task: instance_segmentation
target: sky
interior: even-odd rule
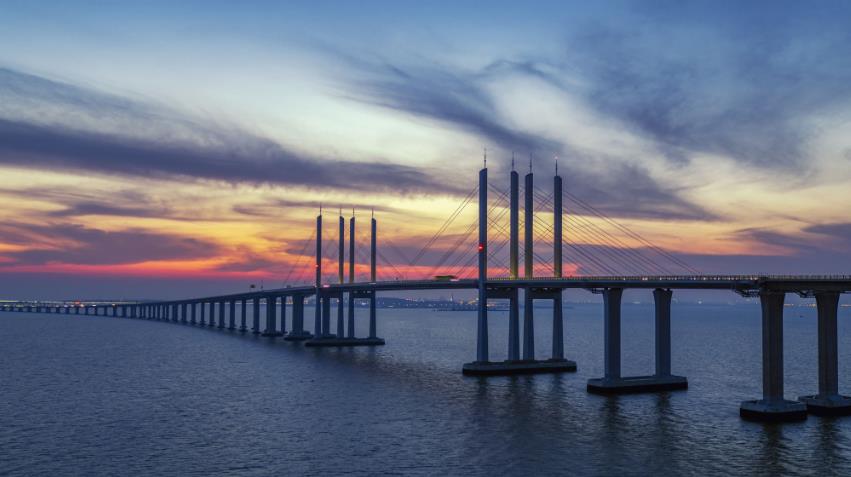
[[[495,217],[503,208],[496,199],[507,187],[512,155],[524,174],[530,159],[541,194],[549,193],[556,161],[567,191],[676,259],[703,273],[845,274],[851,269],[851,58],[848,2],[613,2],[324,2],[1,1],[0,19],[0,296],[19,298],[125,297],[170,298],[244,290],[256,282],[271,287],[311,277],[310,238],[320,203],[324,206],[328,280],[334,280],[337,214],[357,217],[357,277],[367,273],[366,226],[373,209],[379,224],[380,278],[427,275],[456,242],[466,244],[465,230],[475,217],[474,205],[466,208],[416,267],[410,261],[475,187],[486,147]],[[620,233],[600,218],[568,202],[566,263],[567,274],[594,274],[587,253],[616,247],[639,254],[647,245],[621,233],[616,244],[578,229],[583,224]],[[641,266],[624,263],[623,273],[642,273]],[[494,260],[492,273],[499,276],[504,260]]]

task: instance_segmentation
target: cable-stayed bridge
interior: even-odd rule
[[[536,187],[532,171],[523,177],[522,193],[519,173],[511,171],[507,190],[488,182],[488,168],[480,170],[478,183],[431,237],[421,237],[417,246],[384,240],[379,248],[377,219],[371,216],[366,234],[359,230],[353,214],[348,221],[341,214],[329,230],[321,210],[312,235],[287,249],[294,260],[278,288],[180,300],[112,303],[14,302],[0,303],[1,311],[95,314],[162,321],[261,334],[311,346],[373,346],[385,344],[377,331],[376,295],[380,292],[423,290],[475,290],[477,294],[477,327],[475,360],[462,366],[464,374],[484,376],[576,371],[577,364],[565,357],[562,296],[565,289],[581,289],[602,295],[604,328],[604,376],[587,381],[590,393],[652,392],[687,388],[687,378],[671,374],[671,302],[674,289],[723,290],[761,299],[762,311],[763,399],[741,403],[740,412],[744,418],[767,420],[805,419],[808,411],[817,414],[851,414],[851,399],[838,394],[837,308],[840,294],[851,291],[851,276],[716,276],[703,274],[676,256],[563,189],[561,176],[555,175],[551,187]],[[787,292],[816,298],[818,313],[819,394],[786,401],[783,383],[783,307]],[[621,376],[621,301],[624,288],[651,290],[655,304],[655,373],[648,376]],[[495,362],[490,360],[488,300],[508,300],[508,360]],[[535,300],[552,301],[552,349],[543,358],[534,343]],[[358,300],[369,303],[369,336],[355,337],[355,305]],[[305,321],[305,306],[309,298],[315,302],[312,328]],[[335,320],[331,315],[332,301],[337,303]],[[287,308],[292,314],[288,327]]]

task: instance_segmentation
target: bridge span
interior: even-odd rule
[[[851,415],[851,399],[839,394],[837,322],[839,296],[851,291],[851,276],[682,275],[590,276],[565,276],[562,272],[562,231],[561,178],[555,175],[552,236],[554,277],[534,276],[534,222],[532,174],[526,175],[524,274],[519,273],[519,177],[513,170],[509,195],[509,274],[504,277],[489,276],[487,168],[479,172],[477,277],[410,280],[377,280],[377,222],[371,218],[368,281],[355,281],[355,219],[350,219],[349,278],[345,281],[344,242],[346,225],[342,216],[339,220],[338,276],[334,283],[322,279],[322,213],[316,217],[315,278],[313,284],[176,300],[95,303],[85,302],[0,302],[1,311],[103,315],[170,322],[278,337],[310,346],[377,346],[386,343],[377,333],[376,293],[421,290],[476,290],[478,294],[476,348],[475,359],[461,367],[464,374],[474,376],[568,372],[576,371],[578,365],[565,357],[563,319],[563,290],[580,289],[602,295],[604,331],[604,376],[587,381],[587,391],[606,394],[669,391],[688,388],[687,378],[671,374],[671,303],[674,290],[719,290],[760,299],[762,315],[763,398],[741,403],[739,415],[750,420],[804,420],[808,414]],[[787,401],[784,392],[783,357],[783,312],[786,293],[815,298],[818,312],[818,393]],[[652,290],[655,306],[655,373],[648,376],[621,376],[621,300],[624,289]],[[489,360],[488,300],[509,301],[507,359],[499,362]],[[540,359],[534,343],[534,300],[552,301],[552,348],[548,358]],[[355,300],[366,300],[369,305],[369,336],[355,337]],[[305,328],[305,304],[309,297],[316,303],[312,333]],[[337,302],[336,327],[332,330],[331,301]],[[265,326],[261,329],[261,304],[265,310]],[[288,303],[293,313],[288,326],[287,315]],[[520,298],[524,303],[521,332]]]

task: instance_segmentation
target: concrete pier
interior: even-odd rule
[[[253,321],[252,322],[252,334],[261,334],[260,327],[260,298],[254,298],[252,304]]]
[[[688,385],[685,377],[670,375],[670,306],[672,294],[670,290],[657,289],[654,291],[656,336],[655,344],[656,360],[656,374],[649,376],[641,376],[621,377],[621,305],[623,288],[608,288],[603,291],[604,305],[604,377],[588,381],[587,388],[589,392],[600,394],[619,394],[664,391],[686,389]]]
[[[313,339],[305,341],[305,347],[342,347],[365,346],[379,346],[385,344],[385,340],[381,338],[338,338],[333,335],[330,337],[318,339]]]
[[[323,294],[321,303],[322,321],[322,332],[319,338],[325,338],[335,337],[337,336],[330,333],[330,319],[331,297]]]
[[[805,404],[797,401],[786,400],[784,396],[783,351],[783,312],[785,291],[760,290],[760,298],[762,310],[762,345],[763,367],[763,398],[759,400],[747,401],[742,402],[740,408],[740,416],[746,419],[762,421],[793,421],[807,419],[807,408]]]
[[[520,347],[519,328],[519,291],[517,288],[513,288],[510,293],[509,302],[509,326],[508,359],[510,361],[519,361],[520,357],[519,352]]]
[[[209,302],[209,320],[208,325],[211,329],[212,328],[216,326],[216,312],[217,314],[216,306],[216,302]]]
[[[838,351],[837,316],[839,297],[839,292],[815,292],[817,306],[818,318],[818,361],[819,391],[817,395],[803,396],[798,399],[806,405],[809,412],[816,415],[829,416],[851,415],[851,398],[839,394],[838,387]]]
[[[287,307],[287,296],[281,296],[280,309],[280,320],[279,335],[282,336],[286,335],[287,329],[286,325]]]
[[[265,328],[261,336],[271,337],[275,337],[283,335],[276,330],[276,307],[277,297],[271,296],[266,298],[266,321]]]
[[[247,332],[246,320],[247,322],[247,300],[242,298],[241,303],[241,324],[239,330],[241,332]]]
[[[232,331],[236,329],[235,323],[236,307],[236,301],[231,299],[229,309],[229,319],[228,330]]]
[[[304,330],[304,295],[299,294],[292,297],[293,306],[292,315],[293,313],[292,331],[283,338],[287,341],[302,341],[310,339],[314,336]]]

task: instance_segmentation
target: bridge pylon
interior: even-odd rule
[[[356,287],[354,281],[355,259],[355,222],[354,213],[350,220],[349,241],[349,289],[345,289],[345,220],[341,213],[339,218],[338,267],[337,285],[335,289],[330,289],[321,283],[322,243],[321,235],[322,215],[317,216],[316,247],[316,282],[315,286],[316,310],[315,335],[305,341],[305,346],[316,347],[376,346],[385,344],[385,340],[376,336],[376,292],[371,286]],[[369,336],[365,338],[355,337],[355,301],[358,297],[369,301]],[[371,220],[370,255],[370,285],[376,282],[376,244],[377,222],[373,215]],[[337,334],[330,333],[330,311],[332,299],[337,301]],[[348,300],[348,323],[344,322],[344,306],[346,296]],[[294,314],[298,313],[303,314],[303,301],[296,311],[294,302]]]
[[[488,239],[487,167],[479,171],[479,211],[478,278],[477,282],[478,298],[477,343],[476,361],[463,365],[462,372],[466,375],[482,376],[572,372],[576,371],[576,362],[564,359],[563,337],[562,289],[517,284],[519,241],[519,176],[513,169],[510,174],[509,213],[509,256],[509,271],[512,281],[500,286],[488,285],[487,275]],[[490,361],[488,354],[488,317],[487,298],[509,299],[509,327],[508,360],[498,362]],[[550,359],[542,360],[535,359],[534,338],[534,299],[547,299],[553,301],[552,355]],[[525,176],[524,207],[525,218],[524,237],[524,278],[529,282],[533,277],[534,185],[533,174],[530,166],[530,172]],[[557,247],[561,247],[561,178],[555,175],[554,192],[558,198],[555,203],[554,212],[558,217],[554,238]],[[523,357],[519,358],[519,293],[522,288],[524,296]],[[560,262],[561,256],[560,251],[554,255]],[[553,268],[561,273],[561,264]]]

